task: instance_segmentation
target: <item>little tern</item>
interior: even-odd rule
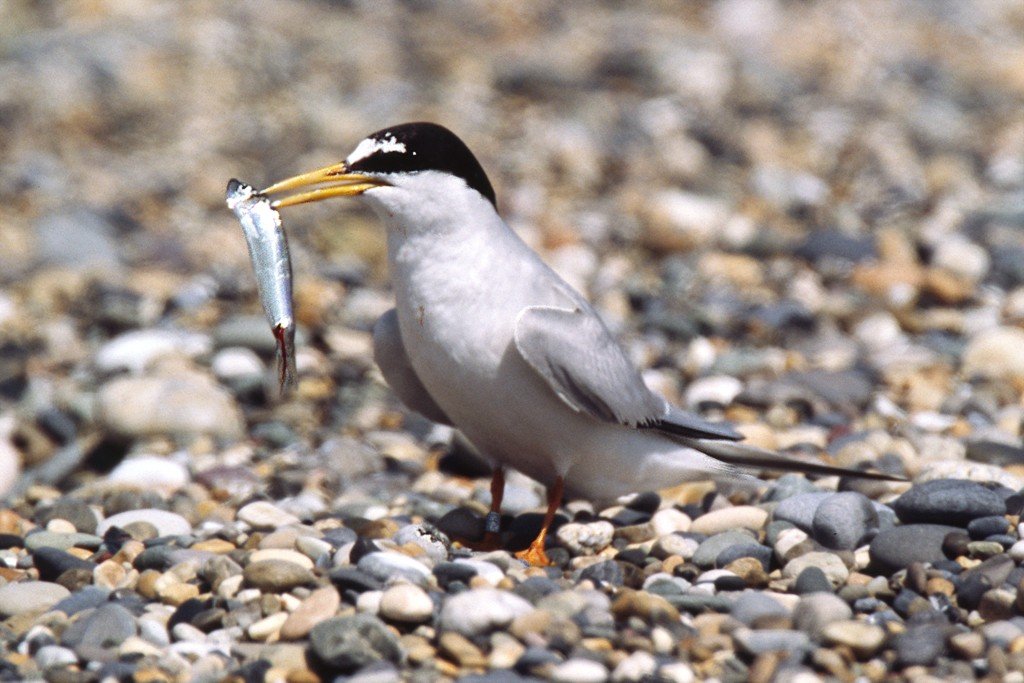
[[[543,262],[498,215],[495,192],[483,168],[462,140],[439,124],[415,122],[385,128],[362,139],[344,161],[278,182],[262,191],[266,196],[294,191],[273,202],[274,209],[337,197],[359,197],[374,210],[386,227],[387,252],[396,305],[379,319],[373,330],[374,357],[386,381],[405,405],[430,419],[457,428],[495,466],[487,537],[495,541],[506,467],[511,467],[547,486],[548,507],[540,533],[520,557],[536,565],[548,564],[544,538],[564,495],[606,500],[632,492],[659,489],[694,480],[727,480],[745,476],[737,466],[886,479],[895,477],[788,459],[773,452],[737,443],[743,436],[728,425],[708,422],[675,406],[646,386],[639,373],[589,302]]]

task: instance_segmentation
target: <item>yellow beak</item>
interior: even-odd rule
[[[267,195],[294,190],[306,190],[272,202],[272,207],[278,209],[303,203],[320,201],[331,198],[355,196],[375,187],[389,185],[386,181],[363,174],[349,172],[347,166],[342,162],[288,178],[271,185],[259,193]],[[305,189],[320,185],[313,189]]]

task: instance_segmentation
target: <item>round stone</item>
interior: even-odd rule
[[[803,631],[813,638],[817,638],[824,626],[832,622],[849,620],[853,613],[847,602],[830,592],[825,593],[817,593],[804,596],[793,610],[793,623],[798,629]]]
[[[616,528],[608,521],[601,520],[588,523],[570,523],[562,525],[558,530],[556,535],[561,544],[565,546],[573,555],[592,555],[602,550],[611,544]]]
[[[507,627],[516,617],[531,612],[534,608],[526,600],[510,592],[489,588],[478,588],[465,591],[446,599],[440,613],[439,625],[442,630],[455,631],[465,636],[471,637]]]
[[[818,567],[834,587],[842,586],[849,576],[849,570],[839,557],[831,553],[825,552],[810,552],[788,562],[783,569],[783,577],[787,579],[795,579],[808,567]]]
[[[870,499],[859,493],[850,491],[831,495],[821,501],[814,513],[812,520],[812,537],[827,548],[838,550],[851,550],[859,547],[864,540],[878,531],[879,525],[879,517]]]
[[[861,621],[847,620],[838,620],[826,624],[821,630],[821,635],[824,642],[830,645],[839,645],[849,647],[859,659],[866,659],[874,655],[882,646],[886,638],[886,633],[881,627]]]
[[[255,529],[266,530],[271,530],[290,525],[301,524],[300,520],[290,513],[284,511],[268,501],[255,501],[240,508],[237,513],[237,519],[244,522]]]
[[[380,601],[379,612],[380,616],[386,620],[407,623],[421,623],[427,621],[433,615],[434,603],[424,590],[414,584],[401,583],[390,587],[384,591]]]
[[[750,533],[738,531],[727,531],[708,538],[701,542],[691,558],[693,563],[703,570],[713,568],[720,553],[728,547],[734,545],[747,545],[756,540]]]

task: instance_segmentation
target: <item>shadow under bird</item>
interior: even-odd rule
[[[377,321],[373,333],[375,360],[388,383],[405,405],[430,419],[457,428],[495,466],[486,541],[494,545],[507,465],[546,485],[549,503],[540,534],[519,557],[537,565],[549,563],[544,551],[546,532],[564,495],[605,500],[636,491],[660,489],[693,480],[749,478],[737,466],[883,479],[899,478],[796,460],[738,442],[743,436],[726,424],[708,422],[675,406],[649,388],[588,301],[545,264],[497,214],[495,191],[475,156],[457,136],[441,125],[419,122],[384,128],[361,141],[343,162],[286,179],[263,190],[260,195],[284,195],[272,203],[274,209],[337,197],[358,197],[375,211],[386,227],[388,260],[397,304]]]

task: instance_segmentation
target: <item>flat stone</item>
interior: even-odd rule
[[[727,531],[708,538],[701,543],[691,558],[693,563],[703,570],[713,568],[720,553],[726,548],[732,545],[747,544],[757,540],[749,533],[738,531]]]
[[[309,585],[315,582],[315,578],[309,570],[293,562],[281,560],[264,560],[248,564],[243,571],[245,583],[266,592],[283,592],[299,586]]]
[[[893,506],[899,518],[904,524],[917,523],[931,523],[965,527],[974,519],[988,516],[1005,514],[1005,505],[1004,498],[994,491],[978,483],[959,479],[938,479],[917,484],[894,501]]]
[[[332,617],[340,605],[340,597],[337,590],[332,585],[314,591],[291,613],[280,629],[280,635],[283,640],[298,640],[306,637],[315,625]]]
[[[793,622],[796,628],[805,632],[812,638],[818,638],[821,631],[827,624],[837,621],[844,621],[852,618],[853,612],[849,605],[844,600],[830,592],[825,593],[816,593],[804,596],[793,610]]]
[[[128,638],[137,634],[138,630],[134,617],[122,606],[111,603],[107,603],[71,623],[61,636],[61,643],[78,651],[83,648],[95,647],[102,648],[110,648],[119,645]]]
[[[755,591],[744,591],[733,604],[730,613],[733,618],[749,626],[762,617],[790,617],[790,611],[778,601],[761,592]]]
[[[548,679],[554,683],[602,683],[608,679],[608,671],[602,664],[594,660],[579,658],[572,658],[557,665],[551,669]]]
[[[699,533],[711,536],[731,530],[746,529],[757,531],[764,527],[768,517],[768,512],[764,509],[752,506],[736,506],[712,511],[693,520],[689,530],[694,533]]]
[[[849,620],[841,620],[828,623],[821,630],[821,636],[824,642],[833,646],[837,645],[849,647],[859,659],[867,659],[873,656],[882,646],[886,639],[886,633],[881,627],[861,621]]]
[[[277,529],[284,526],[301,524],[301,520],[292,514],[282,510],[269,501],[255,501],[239,508],[236,517],[257,530]]]
[[[755,630],[747,628],[740,628],[733,632],[732,636],[739,650],[749,655],[756,656],[768,652],[782,651],[786,652],[809,651],[813,646],[807,634],[801,631],[781,629],[773,630]]]
[[[869,548],[871,563],[881,571],[890,574],[905,568],[915,562],[932,563],[947,559],[942,549],[943,541],[949,533],[963,532],[957,527],[933,524],[906,524],[882,531],[872,541]]]
[[[0,586],[0,616],[7,617],[21,614],[46,611],[70,595],[70,591],[62,585],[45,581],[20,581]]]
[[[249,556],[249,563],[267,560],[275,560],[289,562],[296,564],[308,570],[312,570],[315,567],[313,561],[305,555],[297,551],[277,548],[268,548],[255,551]]]
[[[842,561],[836,555],[826,552],[810,552],[788,562],[783,569],[783,577],[789,579],[795,579],[808,567],[816,567],[822,570],[832,585],[836,587],[843,585],[849,576],[849,570]]]

